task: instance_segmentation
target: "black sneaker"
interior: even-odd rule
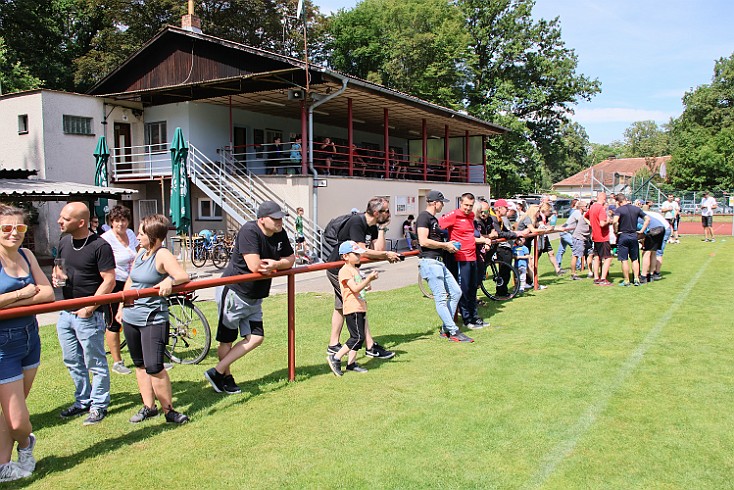
[[[654,280],[660,280],[662,277],[660,273],[654,273],[652,276]]]
[[[189,420],[188,416],[171,409],[165,414],[165,418],[167,423],[172,423],[180,425],[186,424]]]
[[[640,276],[639,280],[640,284],[646,284],[648,281],[646,276]]]
[[[241,393],[241,389],[236,383],[232,375],[230,374],[228,375],[224,375],[223,380],[223,385],[224,391],[228,394],[237,394]]]
[[[366,349],[365,354],[370,357],[384,359],[390,359],[394,357],[395,353],[391,351],[385,349],[377,343],[375,342],[371,349]]]
[[[157,406],[155,405],[152,407],[148,407],[144,405],[138,412],[128,420],[132,423],[139,423],[152,417],[156,417],[159,413]]]
[[[75,404],[59,412],[62,418],[69,418],[76,417],[89,412],[89,407],[82,407]]]
[[[346,370],[349,371],[359,373],[367,373],[368,371],[367,369],[362,367],[357,363],[355,361],[355,363],[347,365]]]
[[[337,376],[343,376],[343,373],[341,369],[341,361],[337,359],[333,354],[327,355],[327,361],[332,372]]]
[[[338,343],[334,345],[329,345],[326,350],[327,354],[337,354],[342,347],[342,344]]]
[[[216,368],[212,368],[204,372],[204,376],[209,382],[213,388],[217,393],[225,392],[224,381],[224,376],[215,369]]]
[[[88,425],[93,425],[98,423],[102,421],[106,416],[108,410],[96,408],[91,408],[89,411],[89,416],[84,420],[83,425],[87,426]]]

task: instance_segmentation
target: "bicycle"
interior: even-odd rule
[[[224,243],[219,242],[219,236],[211,234],[203,234],[203,232],[209,230],[203,230],[199,237],[195,240],[192,249],[191,261],[194,266],[198,268],[202,267],[208,259],[211,259],[213,265],[219,269],[223,269],[229,260],[230,251]]]
[[[194,303],[196,297],[193,291],[174,294],[168,297],[169,309],[169,329],[165,354],[170,361],[180,364],[198,364],[207,356],[211,347],[211,330],[208,321],[203,313]],[[120,349],[126,347],[126,340],[121,340]]]

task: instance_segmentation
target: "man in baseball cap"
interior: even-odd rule
[[[288,214],[282,210],[278,204],[272,201],[264,201],[259,207],[256,215],[258,219],[268,217],[275,219],[281,219],[286,216],[288,216]]]
[[[426,198],[426,202],[440,202],[445,203],[449,202],[449,200],[445,198],[442,192],[436,190],[432,190],[427,194]]]

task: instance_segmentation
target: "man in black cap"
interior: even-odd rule
[[[432,189],[426,197],[426,209],[420,213],[416,221],[416,226],[420,250],[420,256],[419,268],[421,277],[427,281],[434,298],[436,310],[442,322],[440,335],[447,338],[451,341],[472,343],[473,339],[461,332],[455,322],[454,317],[463,292],[457,282],[444,263],[445,252],[452,254],[457,251],[455,244],[446,240],[445,235],[439,224],[436,214],[441,212],[447,200],[441,192]]]
[[[206,371],[205,376],[216,392],[235,394],[241,392],[230,371],[230,365],[262,344],[264,337],[262,314],[262,300],[269,295],[272,278],[262,280],[231,284],[218,288],[215,295],[219,303],[219,319],[216,339],[219,343],[217,350],[219,362],[215,367]],[[245,223],[238,232],[230,260],[222,275],[227,277],[255,272],[267,276],[276,271],[292,268],[296,259],[287,234],[283,229],[283,219],[286,215],[274,201],[265,201],[258,207],[257,220]],[[243,339],[233,345],[237,338],[238,330]]]

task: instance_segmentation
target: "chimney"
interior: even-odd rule
[[[183,16],[181,24],[182,29],[193,32],[200,33],[202,32],[201,27],[201,19],[194,15],[194,0],[188,0],[188,14]]]

